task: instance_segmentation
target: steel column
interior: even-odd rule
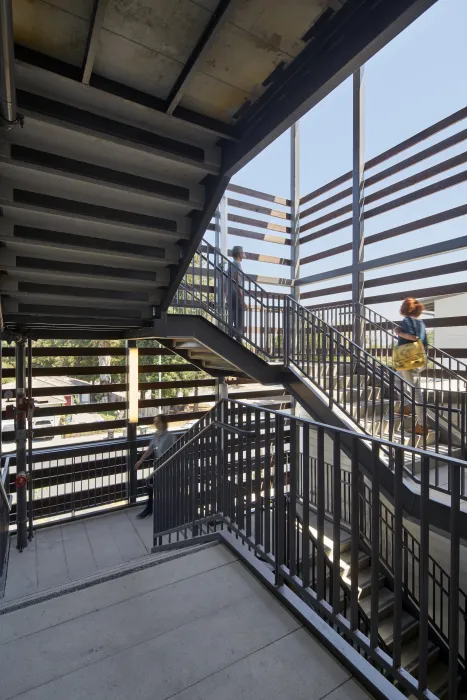
[[[16,95],[14,68],[14,48],[13,29],[12,6],[12,0],[0,0],[0,28],[1,40],[0,55],[1,59],[0,76],[0,115],[4,128],[11,129],[19,123],[17,114]]]
[[[16,340],[16,414],[15,418],[16,448],[16,481],[17,503],[17,548],[21,551],[28,546],[27,517],[27,488],[26,465],[26,444],[27,436],[25,402],[26,398],[25,394],[26,374],[25,351],[25,344],[24,339]]]
[[[27,431],[28,441],[27,449],[28,459],[28,496],[29,504],[28,513],[29,517],[28,530],[28,536],[30,540],[34,537],[33,525],[34,511],[33,495],[34,491],[33,484],[33,389],[32,366],[32,359],[33,355],[32,348],[32,340],[29,336],[27,351],[28,356],[27,377],[28,403],[28,427]]]
[[[291,279],[294,282],[300,278],[300,222],[299,213],[300,191],[300,135],[299,122],[297,122],[290,128],[290,173],[291,177],[290,184],[291,212]],[[300,287],[294,286],[292,290],[292,296],[296,301],[300,301]]]
[[[360,308],[364,301],[364,273],[360,266],[364,259],[364,187],[365,181],[364,138],[364,68],[360,67],[353,75],[353,161],[352,184],[352,300],[356,314],[354,322],[354,334],[353,339],[356,344],[363,346],[364,336],[359,317]]]
[[[137,446],[136,442],[137,432],[137,424],[130,422],[128,417],[129,399],[129,349],[136,347],[136,340],[126,340],[126,347],[127,381],[128,388],[127,393],[127,416],[126,421],[128,448],[127,453],[128,479],[128,499],[130,503],[135,503],[137,496],[137,471],[133,468],[137,460]]]

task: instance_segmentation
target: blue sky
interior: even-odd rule
[[[365,68],[365,158],[369,159],[415,133],[467,105],[467,0],[439,0],[433,7],[369,61]],[[301,196],[351,169],[351,80],[347,80],[305,116],[300,122],[301,142]],[[289,132],[279,138],[235,176],[233,182],[283,196],[289,196]],[[467,202],[467,183],[367,221],[365,229],[367,235]],[[465,234],[466,217],[370,246],[366,250],[366,260]],[[302,247],[302,256],[350,241],[350,228]],[[307,275],[350,264],[350,254],[344,254],[304,267],[302,274]],[[466,142],[404,172],[404,177],[466,150]],[[383,168],[467,126],[465,120],[419,146],[384,164]],[[249,251],[281,255],[285,250],[280,246],[238,239]],[[427,287],[466,280],[464,272],[446,278],[440,277],[417,281],[414,287]],[[416,267],[431,267],[433,260],[420,261],[372,273],[371,277],[400,272]],[[467,250],[459,253],[440,256],[435,261],[440,264],[467,258]],[[289,276],[289,268],[268,266],[268,274]],[[465,169],[465,165],[418,185],[415,189]],[[368,193],[401,179],[401,174],[369,189]],[[398,305],[391,304],[380,308],[381,313],[394,313]],[[385,290],[406,292],[402,285],[393,285]],[[349,282],[348,278],[341,278],[328,286]],[[372,288],[372,294],[383,293],[383,288]],[[247,271],[256,272],[253,262]]]

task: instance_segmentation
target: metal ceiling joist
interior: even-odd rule
[[[214,42],[216,37],[216,32],[227,20],[233,9],[234,4],[234,0],[220,0],[216,9],[210,19],[207,26],[182,70],[169,95],[167,101],[167,114],[172,115],[175,109],[178,105],[189,82],[194,73],[201,64]]]
[[[105,13],[109,0],[95,0],[86,46],[85,54],[83,64],[83,69],[82,82],[85,84],[89,84],[99,44],[99,39]]]
[[[190,109],[179,106],[171,117],[166,114],[167,102],[163,99],[104,77],[93,72],[90,78],[89,86],[97,90],[153,110],[161,117],[177,120],[178,124],[228,140],[236,140],[236,131],[235,127],[208,116],[196,112]],[[82,69],[55,58],[46,55],[33,49],[14,43],[15,59],[26,65],[35,67],[69,79],[72,83],[81,84],[82,78]]]

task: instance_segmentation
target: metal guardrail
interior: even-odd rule
[[[72,446],[34,451],[32,455],[32,468],[28,474],[32,504],[30,498],[28,505],[34,526],[58,519],[74,519],[99,511],[128,505],[138,498],[147,495],[144,489],[146,479],[152,471],[150,462],[138,471],[138,480],[131,479],[130,451],[133,445],[126,439],[115,439],[77,446]],[[15,454],[2,458],[2,469],[6,476],[5,489],[10,495],[11,505],[8,515],[9,527],[16,526],[16,461]],[[144,436],[136,439],[136,454],[142,454],[151,436]]]
[[[467,392],[431,391],[418,391],[367,349],[353,342],[346,334],[288,296],[278,296],[263,289],[211,246],[203,244],[204,253],[200,251],[194,259],[174,301],[174,312],[203,315],[229,335],[241,342],[252,351],[270,361],[282,361],[286,367],[295,369],[321,391],[331,407],[336,406],[360,430],[367,434],[392,441],[396,435],[402,443],[464,457],[467,434]],[[434,461],[431,465],[430,488],[449,495],[451,488],[445,464]],[[420,462],[413,453],[404,465],[404,472],[420,485]],[[432,431],[419,436],[415,429],[418,418]],[[463,497],[467,495],[466,473],[464,468],[461,480]],[[246,307],[242,325],[236,314],[241,303]]]
[[[352,333],[355,327],[355,323],[359,321],[362,331],[361,335],[364,349],[371,354],[378,356],[384,364],[391,365],[393,349],[398,337],[396,331],[398,324],[389,320],[366,306],[361,304],[343,303],[334,303],[328,306],[322,305],[312,311],[318,316],[344,334]],[[428,342],[428,363],[426,368],[419,373],[426,389],[439,387],[439,390],[447,392],[467,392],[467,364],[455,358],[448,353]]]
[[[459,675],[465,670],[465,596],[460,586],[460,474],[463,464],[460,460],[344,430],[259,407],[223,400],[172,448],[173,453],[165,456],[154,476],[154,543],[156,547],[184,538],[188,540],[205,532],[229,531],[273,571],[277,586],[288,584],[313,609],[389,678],[417,698],[426,698],[430,638],[433,634],[449,660],[449,699],[457,700]],[[447,556],[449,575],[438,565],[434,570],[431,552],[428,464],[431,459],[447,463],[453,487],[450,548]],[[421,483],[420,538],[409,540],[403,517],[403,466],[407,453],[416,455],[422,462]],[[403,600],[400,591],[417,607],[419,622],[418,678],[413,677],[402,665],[403,626],[402,622]],[[390,577],[394,592],[393,641],[390,649],[381,649],[379,633],[379,582],[382,569]],[[330,504],[333,513],[350,513],[347,523],[351,541],[349,569],[346,575],[349,598],[346,603],[341,594],[341,518],[333,518],[331,544],[325,542],[325,520]],[[394,500],[391,518],[381,525],[380,505],[382,500],[380,477],[380,453],[384,450],[394,457]],[[362,621],[359,599],[359,552],[363,545],[371,558],[370,615]],[[341,449],[350,439],[352,459],[349,475],[344,489],[332,487],[342,481]],[[364,473],[359,462],[359,450],[362,439],[371,444],[373,463],[370,474]],[[443,574],[439,582],[448,610],[444,607],[432,614],[430,599],[432,589],[442,570]],[[388,536],[393,543],[391,555],[384,555]],[[314,545],[309,533],[312,518],[316,532]],[[300,507],[303,513],[299,526],[298,511]],[[400,557],[401,542],[407,543]],[[368,488],[361,491],[362,480]],[[221,424],[230,426],[226,432]]]

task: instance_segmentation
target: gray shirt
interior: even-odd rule
[[[172,432],[166,431],[157,431],[154,435],[151,441],[151,445],[153,449],[153,455],[156,460],[158,458],[171,447],[175,441],[175,437]]]

